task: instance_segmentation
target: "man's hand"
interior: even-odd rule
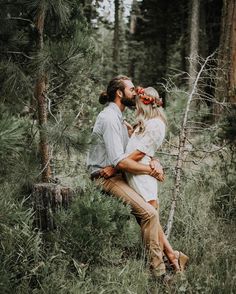
[[[163,182],[164,180],[164,173],[163,168],[159,161],[154,159],[150,161],[150,166],[152,170],[149,174],[150,175],[157,179],[158,181]]]
[[[100,175],[105,178],[107,179],[108,178],[114,175],[117,171],[113,166],[108,166],[100,170]]]

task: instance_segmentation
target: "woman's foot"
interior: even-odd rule
[[[176,257],[178,261],[179,271],[182,272],[184,271],[189,260],[189,257],[180,251],[174,251]]]
[[[178,258],[176,258],[178,257],[174,258],[171,260],[170,261],[171,265],[173,268],[175,273],[180,272],[181,271]]]
[[[167,254],[166,252],[166,256],[169,262],[169,264],[172,270],[174,270],[175,273],[180,272],[180,268],[179,263],[178,256],[174,251],[173,253],[172,253]]]

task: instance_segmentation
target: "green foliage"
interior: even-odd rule
[[[73,257],[85,263],[98,264],[111,264],[119,262],[124,248],[131,249],[135,249],[136,243],[138,239],[136,233],[134,223],[129,221],[130,217],[130,210],[117,200],[109,196],[101,194],[93,185],[89,185],[81,195],[78,195],[71,207],[66,213],[59,215],[60,219],[60,225],[59,223],[61,237],[60,237],[64,250],[71,253]],[[70,228],[69,232],[67,228]]]
[[[18,191],[24,186],[28,192],[28,190],[36,180],[39,174],[38,168],[39,164],[39,157],[37,149],[33,141],[34,140],[31,135],[32,127],[31,123],[27,119],[15,117],[10,115],[6,112],[1,115],[0,122],[0,159],[1,163],[0,172],[0,183],[4,183],[7,178],[7,182],[14,184],[16,181],[18,184]],[[1,107],[2,111],[5,107]]]
[[[170,241],[173,247],[186,253],[190,258],[190,263],[184,276],[177,278],[171,287],[170,293],[189,293],[193,292],[200,293],[232,293],[235,285],[234,279],[232,279],[233,265],[235,262],[235,250],[233,245],[235,241],[235,232],[233,218],[229,213],[232,213],[233,206],[224,207],[222,202],[223,210],[217,210],[212,205],[217,199],[218,188],[224,184],[224,180],[220,175],[223,169],[224,164],[218,155],[214,153],[208,161],[201,164],[196,168],[191,168],[185,167],[183,179],[181,183],[181,194],[177,204],[177,209],[175,217],[173,230]],[[160,196],[161,208],[161,215],[162,223],[165,225],[169,210],[171,199],[172,175],[168,172],[167,180],[161,188]]]
[[[222,152],[220,157],[217,162],[218,164],[214,166],[215,175],[217,175],[218,183],[214,187],[215,196],[212,201],[212,206],[217,215],[225,221],[230,223],[235,224],[236,220],[236,185],[235,180],[236,166],[235,153],[232,149],[232,151],[224,150],[227,152]]]
[[[36,267],[41,257],[40,246],[41,248],[41,241],[40,234],[32,230],[32,211],[23,209],[24,203],[22,202],[18,203],[12,200],[12,187],[6,185],[1,189],[0,205],[1,209],[0,216],[1,245],[0,250],[0,257],[1,287],[2,293],[12,293],[23,280],[28,281],[32,278],[33,273],[31,270]]]
[[[0,169],[1,181],[2,181],[4,177],[9,177],[9,179],[14,178],[13,174],[15,174],[15,169],[21,159],[22,154],[25,152],[25,147],[26,141],[25,137],[27,132],[28,122],[18,118],[10,116],[9,114],[5,113],[0,120],[0,157],[1,165]]]
[[[226,139],[232,146],[235,144],[236,138],[236,108],[234,105],[230,105],[232,108],[228,110],[228,111],[222,118],[220,122],[220,127],[217,134],[219,138],[219,139],[223,140]]]
[[[12,155],[13,152],[16,153],[20,151],[20,147],[22,147],[22,140],[24,135],[25,129],[25,125],[23,121],[15,118],[8,115],[5,115],[1,118],[0,123],[0,155],[1,157],[6,156]]]
[[[1,102],[7,104],[15,109],[19,113],[22,109],[25,104],[23,100],[28,96],[32,95],[31,82],[30,77],[26,75],[22,68],[22,66],[10,61],[6,62],[0,62],[0,80],[2,85],[1,90]]]

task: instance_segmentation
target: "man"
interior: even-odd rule
[[[88,167],[92,180],[105,191],[120,199],[125,203],[131,206],[132,212],[135,216],[141,228],[142,237],[150,256],[150,267],[154,276],[158,277],[165,274],[165,267],[162,256],[162,249],[159,240],[159,235],[160,227],[158,211],[148,203],[127,184],[120,171],[125,171],[136,174],[148,174],[159,180],[163,180],[163,171],[155,165],[154,162],[150,165],[141,164],[125,155],[125,149],[128,142],[128,131],[122,117],[122,113],[125,109],[125,107],[135,105],[135,98],[136,92],[132,82],[127,76],[117,76],[109,82],[106,93],[101,94],[99,101],[103,104],[106,102],[110,102],[108,106],[103,109],[99,114],[93,129],[93,133],[94,143],[91,147],[88,158]]]

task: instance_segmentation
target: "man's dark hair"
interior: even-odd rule
[[[124,82],[124,80],[130,80],[130,78],[126,76],[120,75],[115,77],[109,82],[107,89],[107,91],[100,94],[99,101],[101,104],[105,104],[107,102],[113,102],[115,99],[116,92],[117,90],[121,90],[123,92],[125,87]]]

